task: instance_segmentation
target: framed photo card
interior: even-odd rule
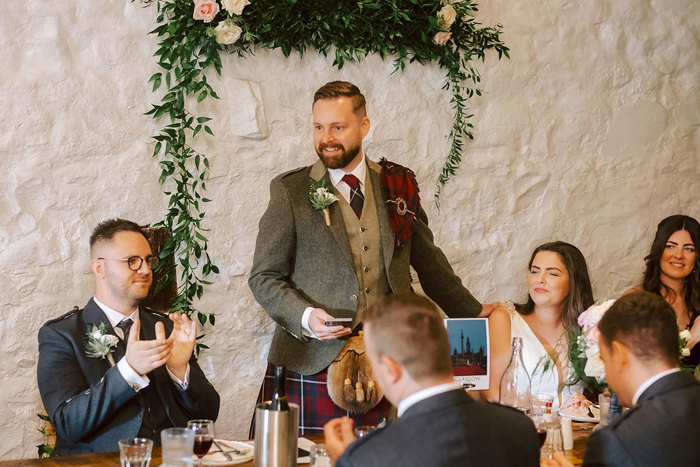
[[[489,388],[489,342],[488,323],[486,318],[465,318],[451,319],[444,319],[448,334],[454,377],[465,389],[476,390],[484,390]]]

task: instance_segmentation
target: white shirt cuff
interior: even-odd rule
[[[302,328],[302,334],[309,337],[316,339],[318,338],[309,326],[309,319],[311,312],[315,309],[312,307],[307,307],[304,311],[301,321]]]
[[[143,389],[149,385],[150,381],[146,375],[142,376],[137,373],[130,365],[127,361],[125,356],[117,362],[117,368],[122,376],[132,389],[136,392],[138,392]]]
[[[166,370],[172,381],[177,385],[183,390],[187,390],[188,386],[190,367],[188,362],[187,366],[184,381],[182,381],[169,370],[169,369],[166,364]]]

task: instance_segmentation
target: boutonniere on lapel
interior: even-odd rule
[[[382,158],[379,163],[381,167],[380,179],[384,197],[387,207],[392,228],[396,236],[396,247],[398,248],[410,238],[417,224],[416,215],[420,207],[419,188],[413,171],[406,167],[393,163]]]
[[[87,342],[86,355],[89,357],[103,359],[107,358],[112,367],[115,363],[112,356],[112,352],[116,346],[119,340],[115,335],[108,334],[104,323],[99,323],[99,325],[92,324],[92,330],[87,333]]]
[[[325,185],[325,179],[321,179],[320,181],[311,183],[309,195],[309,199],[313,208],[316,210],[321,210],[324,215],[326,225],[330,227],[330,223],[329,208],[331,204],[338,201],[337,196],[330,191]]]

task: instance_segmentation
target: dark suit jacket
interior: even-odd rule
[[[327,367],[343,348],[346,338],[323,341],[302,336],[301,317],[306,307],[319,307],[336,317],[356,317],[359,289],[350,243],[339,204],[334,202],[329,209],[331,225],[327,226],[321,212],[313,209],[309,200],[310,182],[325,179],[327,187],[333,187],[326,169],[319,159],[316,164],[280,175],[271,181],[269,205],[260,221],[253,266],[250,274],[249,285],[256,299],[277,324],[268,358],[270,362],[303,374],[314,374]],[[475,317],[481,310],[481,305],[462,284],[443,253],[434,243],[425,212],[421,208],[417,216],[417,227],[411,239],[399,248],[395,248],[395,240],[381,188],[379,165],[366,158],[379,220],[382,254],[390,288],[393,293],[409,291],[411,286],[410,265],[417,271],[423,291],[451,317]]]
[[[651,467],[700,466],[700,384],[691,376],[683,371],[665,376],[654,383],[642,393],[635,407],[626,412],[609,426],[593,433],[589,439],[584,459],[584,466],[646,466]]]
[[[539,466],[539,442],[535,427],[528,417],[511,408],[490,403],[473,401],[464,390],[459,389],[436,395],[415,404],[391,425],[358,440],[349,446],[336,463],[336,467],[371,467],[402,466],[439,467],[472,466],[495,467]]]
[[[104,323],[109,334],[115,334],[105,314],[91,298],[84,309],[73,311],[59,318],[45,323],[39,331],[39,358],[37,374],[39,388],[44,406],[57,433],[54,456],[86,452],[117,451],[119,439],[136,436],[141,426],[144,412],[135,392],[122,377],[116,365],[112,367],[107,359],[86,357],[86,334],[94,324]],[[185,426],[188,419],[199,418],[216,419],[219,408],[219,395],[205,377],[193,356],[190,362],[189,384],[187,390],[181,390],[171,379],[163,365],[147,375],[165,408],[172,426]],[[155,339],[155,322],[164,322],[167,336],[172,330],[172,322],[163,314],[141,309],[139,316],[141,321],[140,339]]]

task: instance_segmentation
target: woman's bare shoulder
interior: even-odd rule
[[[640,292],[644,290],[643,288],[643,284],[640,284],[636,285],[622,293],[622,296],[632,293],[636,292]]]

